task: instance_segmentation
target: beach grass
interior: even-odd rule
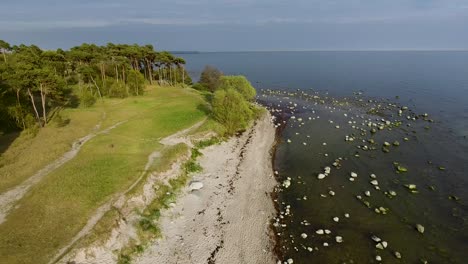
[[[105,134],[100,134],[85,144],[75,158],[45,177],[42,181],[31,189],[18,203],[18,207],[10,213],[4,223],[0,225],[0,259],[6,263],[46,263],[81,230],[95,210],[106,202],[117,193],[124,191],[136,181],[141,174],[148,160],[148,155],[155,151],[162,150],[160,139],[192,125],[206,117],[206,113],[203,109],[205,102],[201,96],[191,90],[173,87],[150,87],[145,96],[122,99],[107,99],[91,109],[76,109],[75,116],[80,116],[78,112],[95,113],[88,128],[91,129],[99,119],[102,111],[106,111],[106,117],[102,123],[103,129],[122,121],[126,122]],[[155,166],[165,168],[173,158],[165,157],[162,161],[157,161]],[[168,151],[167,156],[177,155],[185,150],[183,146],[176,146],[173,152]],[[47,143],[36,155],[49,151]],[[40,141],[42,130],[34,140]],[[60,137],[58,130],[49,132]],[[75,138],[82,135],[76,132]],[[72,114],[70,125],[74,122]],[[74,140],[69,139],[68,144]]]

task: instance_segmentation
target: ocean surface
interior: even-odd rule
[[[241,74],[246,76],[258,90],[258,101],[270,109],[280,130],[274,161],[278,179],[282,184],[277,190],[278,215],[274,222],[278,240],[277,252],[282,261],[292,260],[299,263],[466,263],[468,253],[468,52],[405,51],[365,52],[317,52],[251,52],[183,54],[190,74],[196,80],[205,65],[215,66],[226,74]]]

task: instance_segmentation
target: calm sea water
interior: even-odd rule
[[[280,182],[290,182],[290,187],[279,187],[277,200],[280,213],[276,220],[279,243],[278,251],[283,262],[290,258],[296,263],[378,263],[377,256],[385,263],[466,263],[468,256],[468,52],[254,52],[250,53],[207,53],[183,55],[188,62],[187,68],[195,79],[206,64],[216,66],[226,74],[242,74],[247,76],[259,91],[259,101],[268,106],[283,127],[275,158],[275,165]],[[317,178],[328,166],[332,170],[323,180]],[[373,235],[386,242],[380,244],[372,239]],[[420,233],[416,228],[418,224],[424,227],[424,233]],[[398,172],[398,166],[406,168],[407,172]]]

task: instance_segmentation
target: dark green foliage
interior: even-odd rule
[[[206,91],[209,89],[202,84],[200,83],[194,83],[196,84],[192,85],[192,88],[200,91]]]
[[[92,106],[96,100],[105,97],[115,97],[122,98],[133,95],[140,95],[144,93],[145,83],[153,84],[157,79],[162,84],[174,85],[178,83],[191,84],[191,79],[184,68],[185,60],[177,57],[168,52],[156,52],[152,45],[140,45],[114,44],[110,43],[105,46],[100,46],[85,43],[65,51],[60,49],[44,51],[34,45],[21,45],[12,47],[6,42],[0,39],[0,120],[1,130],[9,130],[17,128],[26,129],[37,125],[41,127],[47,125],[56,109],[61,107],[70,106],[79,104],[84,107]],[[79,92],[73,94],[69,93],[71,85],[77,86]],[[32,117],[35,122],[30,122]]]
[[[201,74],[199,83],[208,90],[212,92],[216,91],[220,85],[220,79],[223,75],[223,73],[216,68],[208,65],[209,66],[206,66]]]
[[[193,160],[189,160],[185,165],[185,169],[186,173],[193,173],[202,171],[202,167],[196,162]]]
[[[231,135],[237,132],[246,128],[250,120],[252,120],[254,113],[250,106],[250,103],[238,92],[232,88],[229,88],[225,90],[219,90],[215,92],[214,97],[212,101],[213,113],[214,118],[223,125],[225,126],[227,134]]]

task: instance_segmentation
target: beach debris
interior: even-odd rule
[[[417,224],[416,227],[417,231],[422,234],[425,232],[425,227],[423,225],[419,224]]]
[[[285,181],[284,180],[282,184],[284,188],[288,188],[291,184],[291,179],[289,176]]]
[[[198,190],[202,189],[204,185],[203,184],[202,182],[198,181],[192,181],[189,186],[190,191],[197,190]]]
[[[408,190],[412,193],[418,193],[417,188],[418,187],[414,184],[406,184],[405,187],[407,187]]]

